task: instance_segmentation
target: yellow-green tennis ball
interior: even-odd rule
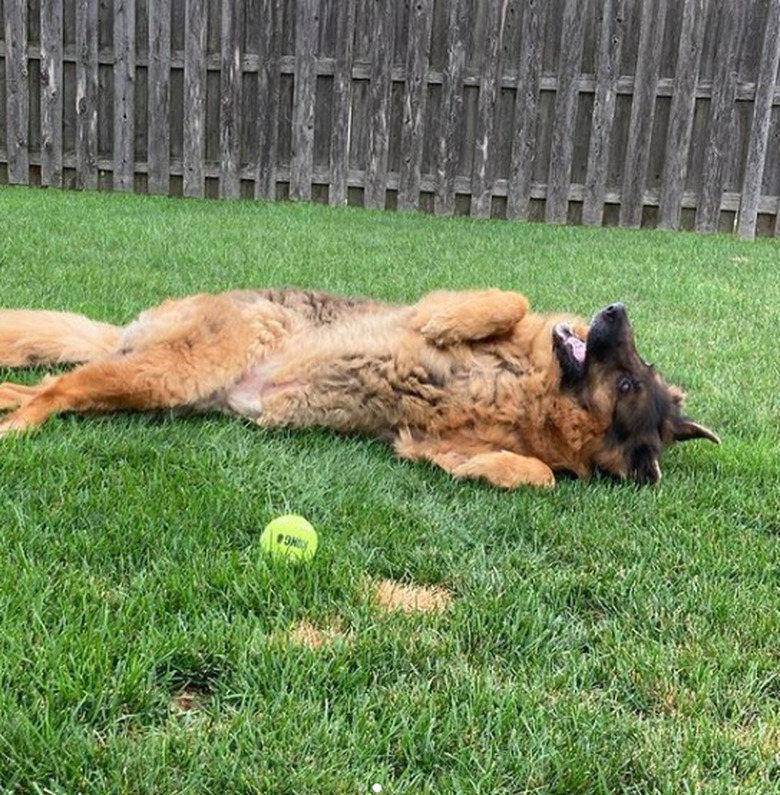
[[[316,551],[318,544],[317,534],[313,526],[302,516],[294,515],[284,515],[273,520],[265,526],[260,539],[261,547],[265,552],[274,556],[284,556],[294,560],[308,561],[312,558]]]

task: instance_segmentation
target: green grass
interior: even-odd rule
[[[700,441],[672,449],[664,458],[664,480],[656,490],[564,479],[555,491],[503,493],[477,483],[458,483],[430,467],[400,462],[379,442],[318,432],[267,432],[229,418],[125,415],[57,418],[31,437],[2,440],[0,470],[0,793],[360,793],[379,782],[386,793],[765,793],[780,789],[780,476],[777,338],[780,325],[780,247],[770,240],[744,245],[724,237],[522,225],[284,204],[217,203],[3,188],[0,192],[1,305],[70,309],[119,322],[168,296],[243,286],[300,285],[407,301],[432,288],[491,285],[522,290],[538,309],[589,313],[615,299],[628,303],[641,353],[689,392],[689,412],[723,436],[719,449]],[[274,515],[302,512],[318,527],[321,545],[312,565],[296,568],[268,564],[259,550],[260,531]],[[366,579],[389,578],[450,588],[454,606],[444,615],[384,616],[371,605]],[[316,652],[284,641],[289,626],[304,619],[320,627],[340,625],[348,639]],[[171,701],[184,690],[198,694],[195,710],[176,712]],[[0,375],[34,381],[40,371]]]

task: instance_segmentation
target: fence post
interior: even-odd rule
[[[76,71],[77,132],[76,143],[76,165],[77,187],[89,190],[96,190],[98,181],[97,166],[97,101],[98,79],[98,3],[93,0],[77,0],[76,9],[76,48],[77,52]],[[134,0],[126,0],[130,5]]]

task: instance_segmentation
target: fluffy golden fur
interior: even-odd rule
[[[388,439],[402,458],[431,461],[459,478],[481,478],[506,489],[525,484],[551,486],[555,471],[566,470],[585,478],[598,467],[622,478],[651,483],[660,477],[659,457],[662,447],[671,441],[715,435],[681,415],[682,396],[638,357],[625,310],[618,304],[601,311],[590,326],[572,316],[533,314],[524,295],[496,290],[431,293],[410,307],[299,290],[260,290],[198,295],[162,303],[123,328],[64,313],[21,310],[0,311],[0,365],[12,367],[51,362],[82,363],[71,371],[31,387],[7,383],[0,386],[0,409],[12,410],[0,423],[0,435],[32,429],[55,413],[173,408],[231,413],[268,427],[324,426],[343,432],[362,432]]]

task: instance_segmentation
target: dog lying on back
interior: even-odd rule
[[[20,310],[0,311],[0,367],[69,362],[82,365],[32,387],[8,383],[0,385],[0,409],[13,410],[0,421],[0,435],[30,430],[59,412],[176,409],[228,412],[269,428],[322,426],[345,432],[362,432],[387,439],[402,458],[430,461],[459,478],[481,478],[501,487],[554,485],[554,471],[567,470],[584,479],[598,469],[638,483],[656,483],[660,478],[661,449],[673,442],[703,437],[717,443],[715,434],[682,414],[682,394],[639,358],[625,307],[616,303],[596,313],[589,327],[575,317],[531,313],[525,296],[496,290],[431,293],[410,307],[299,290],[258,290],[199,295],[163,303],[122,328],[63,313]]]

